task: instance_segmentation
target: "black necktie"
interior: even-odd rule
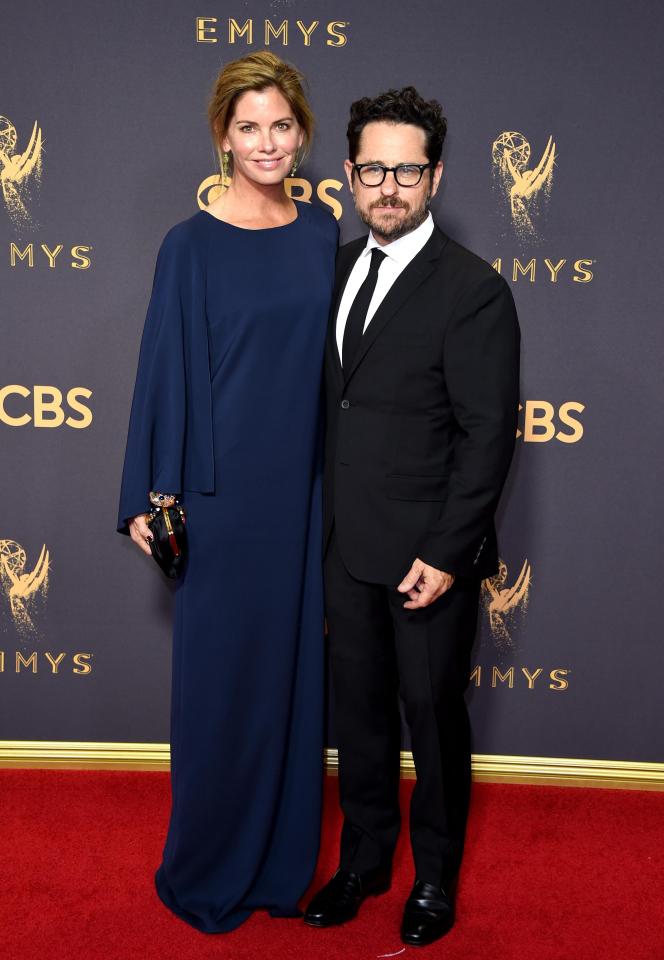
[[[376,246],[371,250],[371,262],[369,271],[358,291],[349,310],[344,332],[342,344],[342,366],[345,373],[349,372],[353,360],[359,348],[363,333],[365,321],[377,281],[379,267],[386,254]]]

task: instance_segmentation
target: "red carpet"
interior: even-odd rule
[[[398,937],[401,907],[413,879],[407,844],[399,846],[394,884],[388,895],[368,901],[353,924],[330,930],[311,929],[298,920],[276,920],[259,913],[231,935],[204,935],[192,929],[165,909],[153,889],[153,870],[158,865],[169,813],[169,782],[167,773],[0,770],[2,886],[0,905],[0,957],[4,960],[102,960],[183,960],[269,958],[303,960],[370,960],[396,954],[467,960],[664,960],[664,795],[659,793],[475,784],[456,927],[438,943],[428,948],[404,948]],[[336,780],[328,777],[324,835],[316,883],[335,868],[339,818],[336,806]],[[403,782],[403,799],[407,800],[413,783]]]

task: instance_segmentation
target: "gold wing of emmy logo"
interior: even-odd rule
[[[492,149],[492,158],[505,191],[509,198],[512,220],[518,234],[535,236],[535,230],[531,214],[532,203],[536,201],[542,189],[546,194],[550,192],[556,155],[556,144],[550,135],[540,161],[532,170],[528,168],[531,155],[530,145],[523,135],[515,131],[506,131],[495,140]]]
[[[18,629],[22,631],[32,631],[34,626],[27,609],[28,604],[38,592],[47,589],[50,560],[48,549],[43,545],[37,562],[31,571],[25,573],[26,553],[19,543],[9,540],[0,540],[0,570],[14,620]]]
[[[21,153],[15,151],[17,140],[17,131],[13,124],[5,116],[0,116],[0,181],[4,201],[11,219],[17,224],[29,222],[30,218],[22,196],[29,180],[34,175],[38,180],[41,175],[42,153],[42,131],[35,120],[27,149]]]
[[[514,645],[506,623],[520,606],[527,607],[532,576],[531,566],[526,559],[516,580],[512,586],[506,586],[508,573],[506,564],[500,559],[498,574],[483,581],[483,589],[485,596],[485,604],[488,613],[491,632],[498,646],[502,648]]]

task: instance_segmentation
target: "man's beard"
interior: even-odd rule
[[[361,220],[370,228],[376,237],[391,242],[413,231],[425,220],[428,214],[431,197],[431,192],[429,188],[424,198],[421,205],[414,209],[400,197],[390,198],[384,198],[371,204],[368,210],[361,210],[356,205],[356,211]],[[379,219],[373,215],[374,209],[381,207],[405,208],[405,215],[396,217],[391,223],[383,218]]]

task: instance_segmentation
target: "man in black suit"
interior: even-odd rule
[[[345,167],[356,210],[371,233],[340,248],[326,357],[327,425],[325,480],[325,589],[339,754],[339,790],[344,817],[339,870],[309,904],[304,920],[317,927],[341,923],[354,917],[366,895],[387,891],[399,827],[400,695],[410,730],[417,780],[410,809],[410,830],[416,881],[404,909],[401,937],[408,944],[428,944],[446,932],[454,921],[454,890],[462,856],[470,790],[470,728],[463,692],[468,686],[481,580],[498,571],[494,515],[513,452],[518,405],[519,329],[510,288],[491,266],[447,237],[434,223],[428,207],[440,184],[446,122],[437,101],[425,102],[413,87],[354,102],[348,127],[349,155]]]

